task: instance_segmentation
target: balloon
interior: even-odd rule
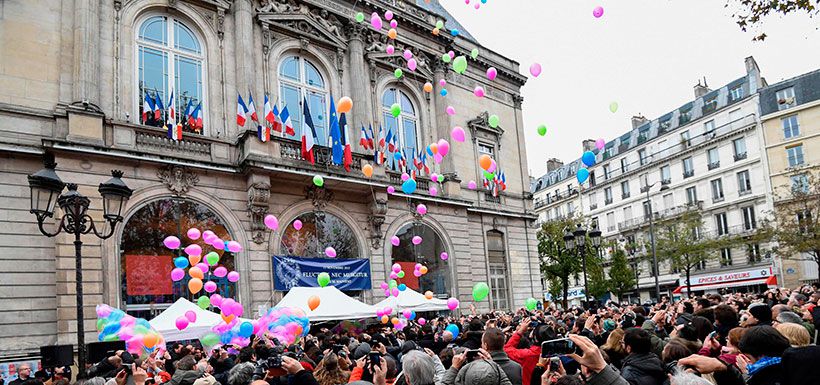
[[[399,284],[397,288],[398,288],[399,291],[405,291],[407,288],[406,284],[402,284],[404,283],[400,284]]]
[[[320,304],[320,299],[318,296],[314,295],[310,297],[309,298],[307,302],[309,307],[311,311],[315,310]]]
[[[189,290],[192,294],[196,294],[197,293],[202,289],[203,285],[201,279],[197,278],[191,278],[188,283],[188,286]]]
[[[237,253],[242,251],[242,247],[240,243],[236,241],[230,241],[228,242],[227,243],[227,248],[230,252]]]
[[[197,301],[197,305],[203,310],[208,308],[211,304],[211,303],[210,299],[206,296],[200,296]]]
[[[394,77],[398,79],[402,77],[403,76],[403,72],[401,68],[396,68],[394,71]]]
[[[412,52],[408,49],[406,49],[403,51],[403,55],[402,55],[405,60],[408,60],[412,58],[413,56]]]
[[[459,334],[460,333],[459,330],[458,326],[455,324],[449,324],[445,329],[445,331],[450,332],[453,336],[453,340],[455,340]]]
[[[426,291],[424,294],[425,298],[429,300],[433,298],[434,296],[433,292],[431,291]]]
[[[588,167],[592,167],[595,163],[596,162],[595,155],[592,151],[588,151],[584,152],[581,159],[582,159],[583,164],[587,166]]]
[[[406,180],[410,179],[410,178],[409,174],[405,173],[402,173],[401,175],[401,179],[402,181],[406,181]]]
[[[328,285],[330,282],[330,277],[328,273],[324,272],[317,274],[317,281],[320,287],[324,287]]]
[[[240,278],[240,277],[239,273],[235,271],[232,271],[227,274],[227,279],[231,282],[237,282]]]
[[[205,282],[204,287],[203,285],[205,291],[208,293],[212,293],[216,291],[217,290],[217,286],[215,282],[209,281],[207,282]]]
[[[537,77],[541,74],[542,70],[542,68],[540,64],[538,63],[533,63],[530,67],[530,72],[533,77]]]
[[[173,250],[179,248],[181,241],[175,236],[169,236],[164,239],[163,244],[168,248]]]
[[[414,277],[421,277],[421,275],[422,275],[420,271],[416,270],[413,273]]]
[[[324,185],[324,181],[322,176],[320,175],[315,175],[313,178],[313,182],[317,187],[321,187]]]
[[[463,128],[459,126],[455,126],[451,131],[451,137],[454,141],[459,142],[464,142],[465,140],[465,132]]]
[[[226,276],[228,272],[226,268],[224,266],[220,266],[216,268],[215,267],[213,274],[216,276],[221,278]]]
[[[537,129],[537,133],[541,136],[545,136],[546,132],[547,132],[547,128],[545,125],[541,124],[542,125],[539,125]]]
[[[452,60],[452,58],[446,53],[442,55],[442,61],[445,63],[450,63]]]
[[[410,71],[415,71],[417,68],[417,62],[415,58],[410,58],[407,63],[408,69],[412,70]]]
[[[197,317],[195,312],[192,310],[190,310],[185,313],[185,317],[188,321],[192,323],[196,322]]]
[[[495,77],[496,79],[498,73],[496,68],[495,67],[491,67],[487,69],[486,75],[489,80],[495,80]]]
[[[187,255],[201,255],[202,251],[202,247],[197,244],[193,244],[186,246],[184,250]]]
[[[438,189],[434,186],[430,186],[428,190],[428,193],[432,196],[437,196],[438,192]]]
[[[432,34],[435,36],[438,36],[440,31],[440,29],[439,28],[435,28],[432,30]]]
[[[605,148],[605,140],[603,139],[597,139],[595,145],[596,143],[596,148],[599,150],[601,150]]]
[[[347,96],[343,96],[338,102],[336,106],[337,106],[337,112],[340,113],[347,113],[351,111],[353,103],[351,98]]]
[[[204,274],[202,270],[195,266],[193,267],[192,267],[188,270],[188,274],[193,278],[203,279],[204,278]]]
[[[204,336],[200,338],[200,340],[204,346],[208,347],[213,346],[219,343],[219,336],[215,333],[209,333]]]
[[[471,50],[471,57],[472,59],[476,59],[477,58],[479,54],[479,50],[476,48],[475,48]]]
[[[399,271],[397,274],[397,278],[400,279],[405,277],[405,272],[403,271]]]
[[[609,108],[612,113],[615,113],[618,109],[618,103],[613,101],[613,102],[610,103]]]
[[[593,15],[595,18],[599,18],[603,15],[604,11],[603,7],[601,6],[596,6],[593,10]]]
[[[576,176],[579,183],[579,184],[583,184],[588,178],[589,176],[589,172],[586,168],[582,168],[577,171]]]
[[[442,157],[447,155],[449,153],[450,145],[445,139],[440,139],[437,143],[437,145],[439,153]]]
[[[395,51],[395,47],[393,45],[389,44],[386,47],[386,53],[390,55],[392,55]]]
[[[459,302],[456,298],[452,298],[452,297],[448,299],[447,304],[448,308],[451,310],[453,310],[459,307]]]
[[[497,128],[500,122],[500,120],[498,116],[493,114],[489,116],[488,121],[489,125],[493,128]]]
[[[409,320],[412,315],[412,310],[408,309],[404,309],[406,310],[403,310],[402,315]]]
[[[417,185],[416,186],[416,181],[412,179],[408,179],[407,181],[403,182],[402,187],[402,191],[406,194],[412,194],[415,192]]]
[[[442,87],[446,86],[447,82],[446,83],[446,79],[440,79],[439,81],[439,85]]]
[[[399,117],[397,116],[401,115],[401,107],[398,103],[394,103],[391,107],[390,112],[391,110],[391,115],[394,117]]]
[[[238,333],[241,337],[248,338],[253,334],[253,326],[251,322],[246,321],[241,324],[239,329],[239,333]]]
[[[444,27],[444,22],[442,20],[438,20],[435,25],[436,28],[440,29]]]
[[[414,236],[412,239],[412,243],[415,245],[417,245],[421,244],[423,240],[422,237],[418,236]]]
[[[394,28],[390,28],[388,32],[388,37],[391,39],[396,39],[397,35],[397,30]]]
[[[428,268],[426,266],[422,266],[419,270],[419,272],[423,275],[427,273],[428,272]]]
[[[368,178],[372,177],[373,172],[373,168],[370,164],[366,164],[362,167],[362,171],[364,175]]]
[[[527,309],[531,311],[535,309],[537,306],[538,301],[534,298],[530,297],[525,301],[525,305]]]
[[[472,180],[468,182],[468,189],[471,190],[475,190],[477,187],[477,185],[475,181]]]
[[[426,206],[423,204],[418,204],[416,208],[416,212],[420,215],[425,215],[427,212],[428,211]]]
[[[224,250],[224,247],[225,245],[223,241],[217,237],[213,237],[212,240],[211,246],[218,250]]]
[[[444,97],[447,96],[448,92],[446,89],[442,89],[440,92],[440,95]]]
[[[221,295],[217,294],[214,294],[209,297],[210,301],[213,306],[217,307],[221,306],[222,302],[223,302],[223,298]]]
[[[453,61],[453,62],[452,66],[454,71],[459,74],[464,74],[467,68],[468,63],[467,62],[466,57],[462,56],[457,56]]]
[[[385,15],[385,19],[389,21],[390,20],[392,20],[394,15],[393,12],[388,10],[389,11],[386,11],[384,15]]]
[[[362,12],[358,12],[355,16],[355,18],[356,22],[361,23],[364,21],[364,15]]]
[[[178,257],[174,259],[174,264],[176,268],[183,269],[189,266],[189,260],[183,257]]]
[[[395,187],[391,186],[388,186],[386,189],[387,193],[390,194],[394,194],[395,192]]]
[[[479,98],[483,98],[485,96],[485,92],[484,88],[480,86],[476,86],[474,90],[474,95]]]
[[[271,230],[277,230],[279,226],[278,220],[274,215],[270,214],[269,214],[265,216],[264,221],[265,226]]]
[[[188,230],[186,234],[189,239],[195,240],[200,238],[201,234],[200,230],[199,230],[195,228],[192,228]]]
[[[184,278],[185,272],[182,268],[174,268],[171,272],[171,277],[172,281],[176,282],[179,281]]]
[[[489,287],[485,282],[481,282],[475,284],[472,290],[472,294],[475,301],[481,301],[487,297],[489,293]]]
[[[381,323],[385,324],[389,322],[389,317],[387,315],[383,315],[381,318]]]
[[[327,247],[325,250],[325,255],[330,258],[335,258],[337,255],[336,250],[332,247]]]
[[[426,82],[423,87],[424,92],[425,92],[429,93],[433,91],[433,86],[430,82]]]
[[[440,254],[440,258],[443,260],[448,260],[449,256],[447,252],[443,252]]]
[[[453,106],[448,106],[446,109],[446,113],[449,115],[455,115],[455,110]]]
[[[492,159],[489,155],[485,154],[482,154],[479,159],[479,164],[482,169],[486,170],[490,168],[492,164]]]
[[[302,229],[301,228],[303,227],[303,222],[302,224],[301,220],[298,219],[293,222],[293,226],[297,231]]]
[[[495,173],[497,169],[497,164],[494,159],[493,160],[492,158],[490,167],[487,170],[487,172],[491,173]]]
[[[193,265],[191,266],[198,264],[201,260],[202,259],[201,255],[190,255],[188,258],[190,265]]]
[[[157,335],[153,333],[149,333],[144,335],[143,340],[143,344],[148,348],[153,348],[159,341],[159,339]]]
[[[421,325],[424,326],[426,323],[427,322],[425,318],[419,318],[417,322]]]
[[[203,273],[207,273],[209,269],[209,266],[205,263],[201,262],[196,264],[196,267],[200,269]]]
[[[379,30],[383,27],[383,23],[381,18],[374,12],[372,16],[371,17],[371,25],[374,29]]]

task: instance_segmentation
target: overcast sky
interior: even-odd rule
[[[768,18],[762,28],[769,36],[764,42],[752,42],[753,32],[743,33],[732,20],[730,11],[724,8],[725,0],[489,0],[478,11],[463,0],[439,0],[481,44],[519,62],[523,73],[529,74],[529,65],[535,61],[542,63],[543,73],[537,78],[531,78],[523,88],[524,103],[523,108],[529,170],[536,177],[546,172],[546,159],[554,157],[567,162],[581,157],[581,140],[603,138],[608,141],[630,130],[630,116],[640,113],[653,120],[693,99],[693,86],[704,77],[713,89],[745,75],[744,58],[751,55],[756,59],[763,75],[769,84],[820,68],[820,20],[801,15]],[[596,5],[604,6],[604,16],[598,19],[591,15]],[[536,129],[539,124],[547,124],[548,130],[546,137],[538,136]],[[608,109],[613,100],[619,104],[619,110],[613,114]]]

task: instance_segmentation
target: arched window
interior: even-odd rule
[[[341,218],[326,212],[310,212],[299,215],[285,228],[281,242],[281,253],[291,256],[306,257],[312,258],[325,257],[324,250],[328,247],[333,247],[337,253],[337,258],[360,258],[361,256],[358,243],[353,231]],[[301,221],[303,225],[299,231],[292,224],[297,220]]]
[[[143,124],[161,127],[170,116],[169,100],[173,89],[174,97],[175,122],[182,123],[184,132],[202,133],[202,125],[188,122],[187,116],[199,106],[198,116],[203,119],[206,106],[203,102],[204,67],[205,57],[202,45],[192,30],[181,21],[171,16],[158,15],[149,17],[139,25],[137,38],[138,106],[138,120]],[[153,103],[155,109],[161,105],[164,109],[157,120],[152,114],[143,114],[146,92]]]
[[[446,261],[440,258],[442,252],[447,252],[443,239],[433,228],[419,222],[405,224],[397,231],[396,235],[400,240],[399,246],[391,246],[391,253],[392,263],[402,264],[402,270],[406,272],[405,278],[399,279],[398,283],[404,283],[409,287],[422,293],[429,290],[439,297],[447,298],[451,284],[449,269]],[[415,263],[420,263],[428,268],[428,273],[417,278],[412,273],[415,269]],[[412,244],[412,238],[419,235],[422,239],[422,243],[418,245]]]
[[[301,138],[301,133],[303,121],[303,101],[307,100],[308,105],[316,133],[317,145],[326,146],[328,137],[326,113],[328,111],[327,102],[328,98],[327,83],[316,65],[306,58],[299,56],[287,56],[279,64],[280,111],[286,106],[295,131],[295,138]]]
[[[170,272],[174,268],[173,258],[184,255],[183,247],[195,243],[201,246],[204,254],[214,251],[220,255],[219,265],[225,267],[229,272],[235,270],[235,260],[232,253],[214,249],[212,246],[206,245],[203,239],[191,240],[186,235],[188,229],[196,228],[201,231],[210,230],[225,241],[232,239],[223,220],[209,208],[194,201],[172,198],[167,198],[151,202],[138,210],[125,224],[120,244],[121,262],[121,294],[125,308],[130,314],[147,319],[151,318],[180,298],[185,298],[195,302],[199,296],[207,294],[204,290],[194,295],[190,294],[187,284],[190,277],[186,275],[183,280],[171,283]],[[220,278],[206,271],[204,281],[214,281],[219,289],[215,292],[225,297],[236,298],[236,284],[230,282],[224,277]],[[177,236],[182,242],[181,250],[171,251],[163,245],[163,240],[170,235]]]
[[[384,91],[382,99],[382,110],[384,123],[386,132],[391,130],[398,138],[397,142],[400,148],[404,150],[406,158],[413,159],[413,155],[417,155],[418,147],[418,124],[419,120],[416,108],[408,94],[403,91],[396,88],[389,88]],[[396,103],[400,104],[401,110],[401,115],[395,118],[391,112],[391,106]]]
[[[492,309],[509,309],[508,288],[506,260],[506,251],[503,233],[492,230],[487,232],[486,236],[489,265],[489,276],[490,280],[489,285],[491,289],[491,305]]]

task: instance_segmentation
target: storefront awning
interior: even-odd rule
[[[733,271],[691,277],[691,282],[690,289],[693,291],[699,291],[764,284],[768,284],[773,277],[776,285],[776,279],[771,266],[766,266],[747,270]],[[686,283],[685,279],[681,279],[682,285],[675,289],[673,293],[678,294],[686,290]]]

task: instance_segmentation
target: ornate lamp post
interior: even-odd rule
[[[74,235],[75,255],[77,330],[78,358],[78,367],[81,371],[85,370],[86,359],[85,354],[82,273],[82,246],[81,235],[91,233],[102,239],[112,237],[116,224],[123,220],[122,211],[133,192],[121,179],[123,173],[118,170],[112,170],[112,178],[100,184],[98,189],[103,200],[103,217],[108,225],[108,231],[100,232],[93,219],[87,213],[91,201],[77,191],[77,184],[65,184],[54,171],[56,166],[53,155],[47,153],[44,158],[44,168],[28,177],[31,194],[31,213],[35,214],[40,232],[49,237],[54,237],[64,231]],[[44,228],[45,219],[53,217],[56,202],[64,213],[55,232],[50,232]],[[69,191],[61,193],[66,185]]]
[[[655,186],[658,182],[655,182],[651,184],[648,183],[648,176],[645,177],[645,187],[647,202],[648,216],[650,228],[650,238],[652,259],[654,274],[654,282],[657,299],[660,303],[659,273],[658,263],[656,251],[656,245],[654,227],[654,221],[653,219],[654,215],[652,207],[652,202],[650,196],[650,189]],[[665,191],[670,188],[666,185],[662,185],[659,191]]]
[[[584,279],[584,283],[585,299],[588,304],[589,300],[589,294],[587,277],[586,258],[586,243],[587,231],[580,223],[576,225],[576,229],[572,232],[566,229],[564,235],[565,248],[570,251],[574,250],[577,256],[581,258],[582,262],[582,267]],[[597,222],[589,232],[590,239],[593,247],[600,248],[601,232],[597,227]]]

